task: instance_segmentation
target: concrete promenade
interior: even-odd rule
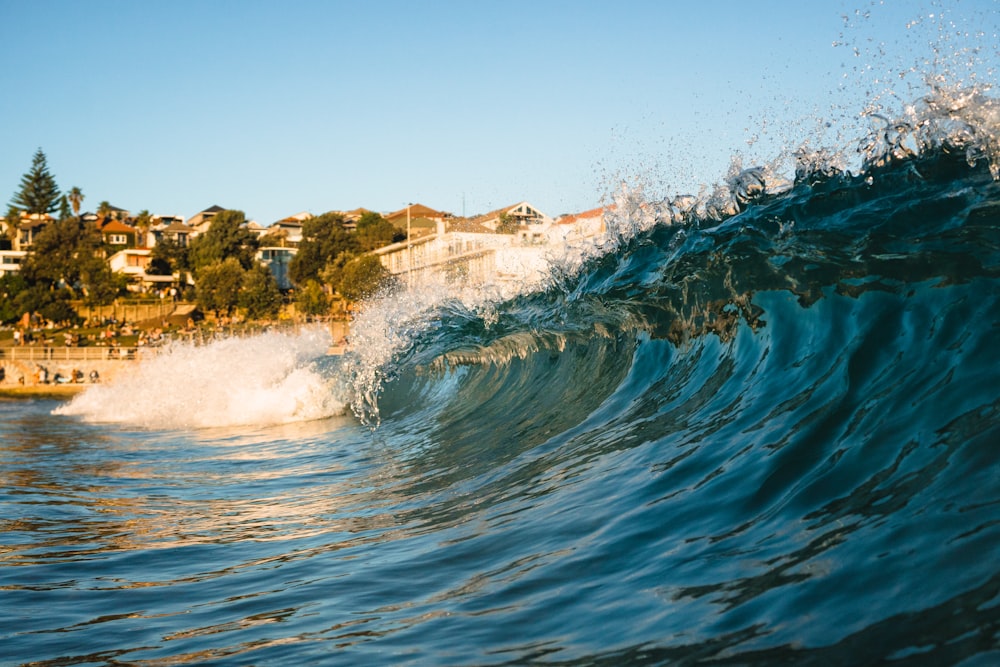
[[[137,361],[154,353],[152,348],[139,351],[133,348],[51,348],[26,346],[15,348],[0,348],[0,396],[32,397],[71,396],[94,384],[90,376],[96,372],[96,381],[102,383],[109,382]],[[75,370],[78,377],[82,374],[82,381],[58,381],[56,379],[73,380]]]

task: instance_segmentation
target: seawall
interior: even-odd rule
[[[22,360],[0,359],[0,371],[3,378],[0,382],[0,395],[13,396],[57,396],[72,395],[95,383],[91,379],[92,373],[97,372],[96,380],[101,383],[110,382],[139,362],[135,360],[43,360]],[[83,382],[56,383],[56,377],[73,378],[73,371],[78,371],[83,374]],[[44,368],[47,382],[42,382],[40,369]]]

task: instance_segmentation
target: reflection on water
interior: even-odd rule
[[[113,552],[244,541],[294,540],[331,532],[352,536],[387,527],[392,521],[379,515],[354,515],[342,511],[358,505],[377,508],[387,491],[358,475],[358,451],[332,449],[320,436],[354,424],[346,417],[253,430],[204,430],[180,439],[175,432],[118,432],[44,414],[51,404],[0,403],[11,419],[5,420],[0,441],[0,474],[4,503],[19,513],[0,518],[0,530],[5,534],[0,565],[28,564],[78,559]],[[364,433],[358,432],[353,445],[363,444]],[[344,460],[352,465],[350,473],[344,470]]]

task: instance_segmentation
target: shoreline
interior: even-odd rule
[[[0,384],[0,399],[50,399],[69,400],[88,388],[99,385],[91,384],[73,384],[46,384],[14,385]]]

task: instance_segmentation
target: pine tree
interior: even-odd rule
[[[62,195],[59,199],[59,213],[58,220],[65,220],[74,217],[72,211],[70,203],[66,195]]]
[[[60,193],[55,180],[48,170],[46,156],[40,147],[34,155],[31,170],[22,176],[20,190],[12,199],[11,204],[18,207],[28,214],[45,214],[55,212],[59,205]]]

